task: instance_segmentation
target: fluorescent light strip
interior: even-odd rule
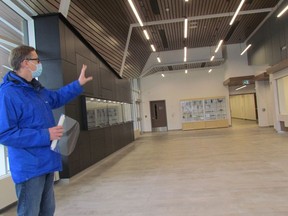
[[[153,44],[152,43],[151,47],[154,53],[155,51],[156,53],[156,50]]]
[[[5,40],[1,38],[0,39],[0,43],[2,43],[9,46],[14,47],[20,46],[16,44],[9,41]]]
[[[244,85],[240,87],[235,90],[237,91],[246,87],[248,86]]]
[[[5,65],[3,65],[1,66],[9,70],[13,71],[13,69]]]
[[[211,69],[207,72],[210,73],[212,72],[212,69]]]
[[[241,8],[243,5],[245,1],[246,0],[241,0],[241,1],[232,19],[229,24],[232,25],[234,22],[236,18],[236,17],[241,9]]]
[[[277,18],[281,17],[288,9],[288,4],[277,16]]]
[[[243,52],[239,55],[242,55],[253,45],[249,44],[246,48],[244,51],[243,49]]]
[[[2,45],[0,45],[0,49],[1,48],[9,52],[11,52],[11,50],[6,47]]]
[[[188,30],[188,20],[189,19],[185,18],[184,23],[184,38],[187,38]]]
[[[163,74],[160,75],[163,77],[165,77],[165,75]]]
[[[187,47],[184,47],[184,62],[188,61],[187,60]]]
[[[150,38],[148,34],[147,30],[143,30],[145,36],[148,41]]]
[[[128,0],[129,3],[131,8],[132,8],[133,11],[141,27],[142,26],[143,26],[142,20],[141,19],[132,1],[133,0]]]
[[[161,61],[160,57],[157,57],[157,60],[160,64],[161,62]]]
[[[189,73],[188,72],[187,68],[185,71],[185,74]]]
[[[223,42],[223,40],[219,40],[221,41],[219,42],[217,47],[215,51],[215,53],[217,53]]]
[[[210,60],[211,61],[213,61],[215,57],[216,56],[212,56]]]
[[[18,29],[10,23],[4,19],[5,18],[0,17],[0,21],[1,21],[16,32],[22,36],[24,36],[24,33]]]

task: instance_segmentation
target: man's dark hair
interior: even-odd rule
[[[21,63],[26,59],[30,57],[31,52],[35,50],[35,48],[29,46],[23,45],[17,47],[12,50],[9,56],[9,61],[10,65],[13,69],[14,71],[18,71],[20,68]]]

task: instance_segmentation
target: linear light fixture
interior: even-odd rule
[[[189,19],[185,18],[184,23],[184,38],[187,38],[188,30],[188,20]]]
[[[151,49],[154,51],[152,52],[156,52],[155,46],[152,44],[151,45]]]
[[[1,66],[9,70],[13,71],[13,69],[5,65],[3,65]]]
[[[232,18],[232,19],[229,24],[232,25],[236,18],[236,17],[241,9],[245,1],[246,0],[241,0],[241,1],[233,17]]]
[[[240,87],[235,90],[237,91],[246,87],[248,86],[244,85]]]
[[[22,36],[24,36],[24,33],[18,29],[9,22],[3,18],[1,16],[0,19],[1,23],[2,22],[9,27]]]
[[[14,47],[20,46],[18,44],[8,41],[4,39],[0,38],[0,43],[2,43],[9,46]]]
[[[188,72],[187,68],[185,71],[185,74],[189,73]]]
[[[288,9],[288,4],[277,16],[277,18],[281,17]]]
[[[215,53],[217,53],[223,42],[223,40],[220,40],[217,47],[215,51]]]
[[[213,61],[215,57],[214,55],[213,55],[210,60],[211,61]]]
[[[163,74],[160,75],[163,77],[165,77],[165,75]]]
[[[187,47],[184,47],[184,62],[188,61],[187,60]]]
[[[129,3],[131,8],[132,8],[133,11],[141,27],[142,25],[143,27],[143,23],[134,5],[132,1],[133,0],[128,0]]]
[[[190,0],[185,0],[185,2],[188,2]]]
[[[160,64],[161,62],[161,61],[160,57],[157,57],[157,60]]]
[[[4,46],[0,44],[0,48],[1,48],[9,52],[11,52],[11,50]]]
[[[148,34],[147,30],[143,30],[145,36],[148,41],[150,38]]]
[[[211,69],[207,72],[210,73],[212,72],[212,69]]]
[[[250,44],[245,48],[247,49],[244,49],[242,53],[239,55],[243,55],[252,45]]]

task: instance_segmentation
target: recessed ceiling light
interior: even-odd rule
[[[187,60],[187,47],[184,47],[184,62],[188,61]]]
[[[163,74],[160,75],[163,77],[165,77],[165,75]]]
[[[250,44],[245,48],[247,49],[244,49],[242,53],[239,55],[243,55],[252,45]]]
[[[282,16],[288,9],[288,4],[277,16],[278,18]]]
[[[151,49],[152,47],[153,52],[156,52],[156,50],[153,44],[151,44]]]
[[[143,27],[143,23],[135,7],[133,2],[131,1],[133,0],[128,0],[129,3],[131,8],[132,8],[133,11],[135,16],[136,16],[137,19],[141,27],[142,25]]]

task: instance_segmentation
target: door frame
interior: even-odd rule
[[[150,116],[151,118],[150,117],[151,127],[151,131],[154,132],[164,132],[168,131],[168,126],[167,113],[166,104],[166,100],[156,100],[152,101],[149,101]],[[158,102],[164,102],[165,110],[165,116],[166,122],[166,126],[162,127],[154,127],[153,129],[152,119],[151,104],[151,103],[155,102],[153,103]]]

